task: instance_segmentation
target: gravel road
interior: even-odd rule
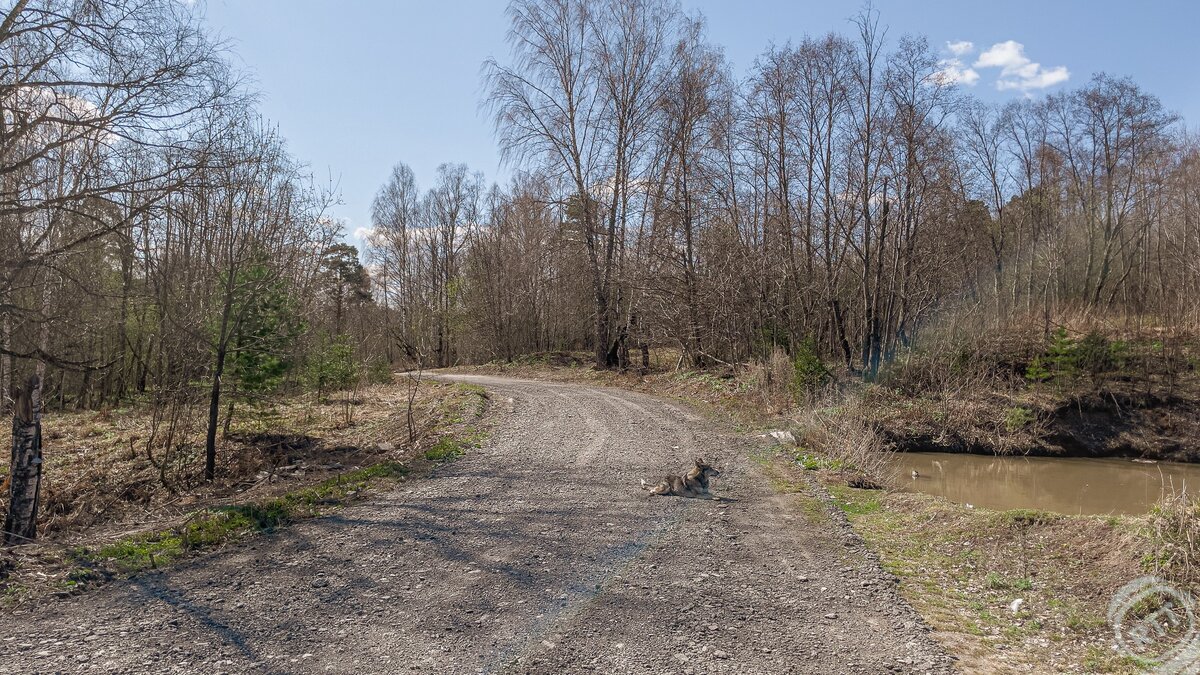
[[[953,668],[919,618],[897,594],[889,577],[838,516],[812,518],[797,497],[776,493],[751,458],[754,441],[722,432],[688,410],[660,399],[613,389],[474,376],[452,376],[489,389],[495,426],[487,445],[423,478],[365,502],[158,573],[146,574],[27,612],[0,616],[0,672],[373,673],[944,673]],[[685,470],[697,454],[723,470],[712,490],[722,501],[649,497],[638,481]]]

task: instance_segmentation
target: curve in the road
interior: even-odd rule
[[[1,620],[0,672],[230,672],[835,673],[948,672],[951,664],[862,544],[835,518],[815,523],[786,496],[774,493],[750,457],[748,440],[720,432],[691,412],[660,399],[614,389],[475,376],[452,376],[481,385],[512,405],[493,406],[494,430],[484,447],[398,490],[236,548]],[[713,492],[733,499],[718,501],[649,497],[638,481],[684,470],[697,454],[723,469]]]

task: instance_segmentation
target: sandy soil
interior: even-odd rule
[[[725,433],[679,406],[649,396],[612,389],[456,374],[491,391],[495,429],[486,446],[397,490],[226,551],[17,614],[0,615],[0,673],[64,672],[613,673],[831,673],[950,672],[952,663],[929,636],[927,627],[895,591],[894,583],[841,518],[812,518],[795,495],[776,494],[751,456],[755,442]],[[649,497],[638,481],[685,469],[700,454],[723,470],[713,489],[722,501]]]

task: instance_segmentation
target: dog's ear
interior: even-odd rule
[[[695,459],[695,463],[700,466],[704,466],[706,465],[705,461],[701,458],[697,456]]]

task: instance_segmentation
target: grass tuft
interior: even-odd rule
[[[453,460],[464,454],[465,450],[462,444],[450,437],[443,437],[432,447],[425,451],[424,456],[427,460],[440,463]]]

